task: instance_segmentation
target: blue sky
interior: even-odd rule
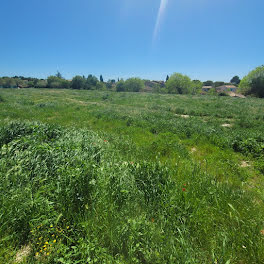
[[[192,79],[228,81],[235,75],[242,77],[255,67],[264,64],[264,20],[263,16],[264,0],[161,0],[131,0],[5,0],[1,0],[0,15],[0,30],[1,34],[0,49],[0,76],[24,75],[45,78],[59,70],[65,78],[70,79],[75,75],[102,74],[104,79],[113,78],[125,78],[135,76],[148,79],[164,79],[168,73],[179,72],[189,75]]]

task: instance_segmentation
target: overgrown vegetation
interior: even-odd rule
[[[25,90],[2,89],[1,93],[6,100],[0,106],[0,263],[13,262],[19,249],[25,245],[30,245],[31,253],[25,259],[24,263],[262,263],[264,259],[263,161],[264,150],[263,123],[264,102],[260,99],[243,100],[224,97],[101,92],[93,91],[29,89]]]
[[[262,98],[264,97],[264,65],[260,66],[251,71],[248,75],[243,78],[239,85],[241,92],[247,95],[251,95]]]

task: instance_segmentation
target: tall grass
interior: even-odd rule
[[[131,142],[117,135],[105,133],[101,134],[85,129],[63,128],[58,126],[33,122],[11,122],[0,129],[0,247],[11,246],[16,249],[25,244],[31,245],[32,251],[26,263],[264,263],[264,246],[261,231],[263,227],[263,210],[261,204],[255,203],[256,193],[230,182],[222,181],[215,176],[203,170],[201,166],[187,158],[183,160],[185,169],[179,164],[169,165],[154,159],[143,159],[119,151],[115,142],[122,140],[121,147],[129,149]],[[187,153],[183,150],[181,155],[187,157]],[[0,260],[5,258],[0,254]]]

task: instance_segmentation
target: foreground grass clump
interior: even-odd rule
[[[198,165],[190,161],[187,168],[183,170],[176,166],[162,164],[158,161],[143,161],[137,158],[128,160],[111,142],[119,140],[112,135],[110,141],[106,132],[103,137],[94,132],[83,129],[69,129],[47,124],[27,122],[11,122],[0,129],[0,263],[14,260],[14,252],[24,245],[30,245],[32,250],[24,263],[264,263],[264,246],[261,231],[263,227],[263,209],[253,200],[257,198],[253,192],[228,182],[220,181],[214,176],[201,170]],[[123,147],[130,143],[123,141]]]

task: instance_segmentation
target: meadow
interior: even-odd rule
[[[0,263],[163,263],[206,263],[225,264],[264,263],[264,186],[263,182],[264,166],[264,99],[250,98],[245,99],[204,95],[176,95],[145,93],[122,93],[102,91],[35,89],[0,89]]]

